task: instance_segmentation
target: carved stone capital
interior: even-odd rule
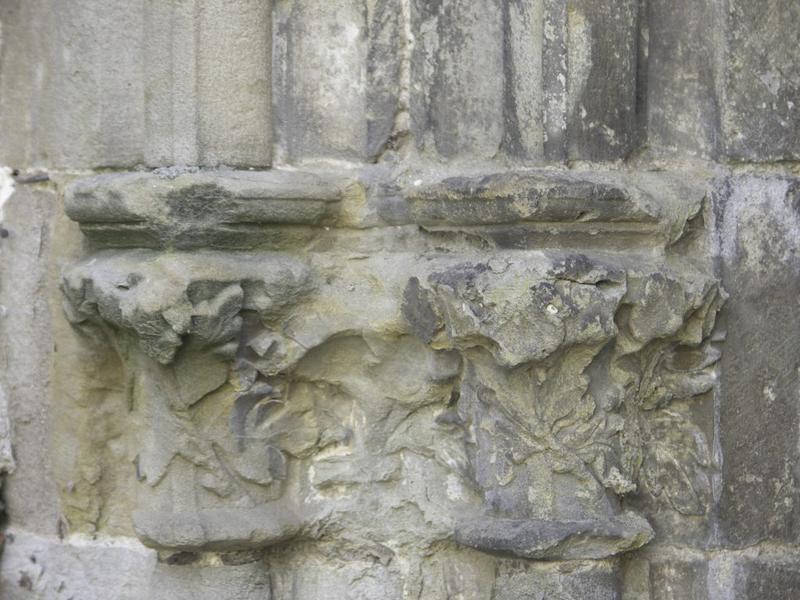
[[[429,184],[401,175],[392,185],[371,186],[368,172],[344,178],[328,174],[272,171],[268,173],[192,173],[169,179],[153,174],[110,175],[74,184],[67,206],[95,247],[90,255],[64,273],[65,307],[73,323],[98,323],[114,341],[126,364],[130,414],[129,444],[141,490],[134,525],[144,543],[163,549],[255,549],[289,539],[344,535],[355,524],[377,544],[392,538],[391,509],[405,514],[404,534],[423,546],[447,539],[483,551],[539,559],[601,558],[637,548],[653,537],[647,519],[626,508],[627,498],[645,493],[683,514],[703,514],[708,503],[711,460],[705,436],[672,404],[684,403],[713,389],[718,354],[710,337],[723,294],[708,264],[681,263],[670,248],[701,241],[703,205],[688,184],[642,175],[643,185],[631,186],[626,176],[520,172],[444,179]]]

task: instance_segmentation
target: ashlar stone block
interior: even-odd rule
[[[0,163],[17,167],[130,167],[143,162],[145,129],[144,108],[143,44],[144,14],[140,2],[89,0],[80,0],[68,3],[49,0],[15,1],[0,6],[2,34],[0,105]]]
[[[375,84],[375,103],[393,116],[392,88],[386,82],[386,77],[396,76],[378,74],[383,60],[393,60],[391,54],[370,45],[366,8],[363,2],[356,0],[293,0],[277,4],[275,30],[276,132],[283,158],[291,163],[301,163],[325,158],[353,161],[366,159],[368,140],[368,121],[375,123],[389,117],[385,112],[368,117],[368,94],[367,55],[373,59],[370,82]],[[383,44],[387,42],[380,32],[381,19],[393,18],[386,10],[378,7],[384,14],[372,16],[378,21],[376,34]],[[381,147],[382,141],[369,144],[371,148]],[[378,127],[385,134],[388,127],[384,124]]]
[[[51,0],[4,3],[0,15],[3,31],[0,102],[0,162],[18,167],[80,168],[190,165],[252,167],[265,167],[271,164],[271,3],[258,0],[207,0],[171,1],[83,0],[67,3]]]
[[[414,44],[411,67],[411,123],[418,149],[448,158],[471,158],[489,159],[504,156],[531,161],[614,160],[626,157],[638,146],[641,117],[637,99],[637,58],[639,3],[633,0],[622,2],[551,1],[547,0],[473,3],[456,0],[412,3],[412,29]]]
[[[800,154],[800,118],[797,107],[800,103],[800,77],[796,51],[800,9],[794,0],[770,0],[762,2],[705,0],[698,2],[653,0],[648,3],[648,17],[643,26],[647,34],[647,68],[648,139],[654,148],[672,153],[691,154],[737,162],[796,160]]]
[[[186,2],[164,2],[157,0],[146,0],[143,9],[144,18],[143,61],[144,76],[145,160],[151,166],[190,165],[247,167],[268,166],[271,162],[271,1],[251,0],[193,0]]]
[[[729,4],[729,22],[725,41],[728,52],[725,72],[722,81],[725,91],[720,101],[722,130],[725,156],[738,161],[787,160],[800,158],[800,63],[797,59],[798,29],[800,25],[800,6],[791,0],[772,0],[756,3],[743,0],[735,0]]]
[[[722,279],[725,286],[736,291],[721,315],[727,335],[721,368],[720,395],[720,439],[723,456],[722,485],[719,506],[720,529],[723,541],[736,546],[744,546],[767,540],[798,543],[798,519],[800,484],[798,480],[798,427],[800,412],[797,401],[800,385],[797,354],[794,349],[800,332],[797,303],[800,286],[800,215],[797,211],[800,186],[797,178],[779,177],[739,176],[717,180],[714,195]]]

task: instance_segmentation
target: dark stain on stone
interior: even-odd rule
[[[430,298],[430,292],[420,286],[419,278],[413,277],[409,279],[403,294],[402,314],[411,327],[414,334],[427,343],[430,342],[436,332],[440,327],[440,320],[433,308]]]

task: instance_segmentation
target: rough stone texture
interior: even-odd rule
[[[771,0],[764,2],[704,0],[697,2],[650,0],[648,4],[647,36],[648,44],[648,139],[653,146],[671,153],[699,155],[726,160],[763,162],[775,160],[796,160],[800,155],[798,128],[798,107],[800,103],[800,70],[796,56],[797,28],[800,23],[800,9],[794,0]]]
[[[650,564],[650,590],[653,600],[704,600],[707,596],[707,586],[709,566],[705,560],[689,561],[674,561]]]
[[[795,178],[742,176],[717,181],[715,193],[715,210],[718,216],[722,278],[726,288],[738,290],[723,312],[727,337],[720,391],[724,400],[720,412],[720,442],[724,458],[720,508],[720,530],[723,540],[743,546],[769,540],[797,543],[800,539],[798,516],[800,509],[800,474],[798,470],[798,429],[800,418],[797,340],[800,335],[797,300],[800,289],[800,180]]]
[[[218,559],[208,564],[179,564],[159,564],[154,571],[146,597],[155,600],[193,600],[199,597],[207,597],[222,600],[236,600],[242,598],[257,598],[261,600],[272,600],[270,577],[260,564],[252,561],[244,564],[228,564]]]
[[[798,120],[800,105],[800,65],[797,59],[797,28],[800,23],[800,6],[791,0],[771,0],[757,4],[743,0],[735,0],[729,3],[729,22],[726,41],[728,50],[726,69],[722,83],[725,87],[720,103],[725,155],[736,160],[775,160],[800,158],[800,127]]]
[[[800,267],[797,4],[790,0],[620,0],[247,0],[7,1],[0,6],[0,478],[4,551],[0,564],[0,596],[14,599],[471,600],[785,600],[800,596],[798,538],[800,415],[797,350]]]
[[[143,598],[158,597],[148,595],[148,585],[150,577],[156,566],[156,553],[126,539],[113,539],[91,540],[87,538],[71,538],[67,544],[51,536],[39,536],[28,532],[11,529],[6,532],[6,541],[0,573],[0,595],[7,600],[36,600],[92,598],[107,598],[110,592],[118,600],[139,600]]]
[[[288,542],[338,548],[316,560],[316,579],[301,577],[303,552],[285,566],[268,561],[292,581],[279,595],[300,598],[353,590],[352,597],[399,596],[404,588],[425,585],[426,563],[411,549],[454,543],[481,553],[564,561],[607,558],[643,546],[654,535],[646,519],[620,506],[621,497],[637,490],[655,506],[689,516],[709,511],[711,466],[707,439],[684,409],[713,388],[718,351],[708,342],[723,295],[708,262],[692,265],[672,256],[672,247],[704,247],[695,223],[703,208],[702,189],[658,175],[631,178],[616,174],[529,172],[453,177],[420,187],[411,175],[365,194],[358,172],[339,182],[316,172],[274,171],[269,173],[114,174],[76,182],[67,191],[67,212],[94,242],[92,255],[62,271],[66,315],[87,340],[102,330],[124,366],[106,369],[103,388],[125,390],[127,432],[114,444],[77,448],[76,464],[92,464],[119,482],[113,464],[128,463],[135,474],[134,502],[85,487],[63,486],[69,530],[90,532],[98,529],[98,511],[127,516],[143,544],[176,553],[255,552]],[[494,598],[510,589],[581,590],[595,567],[551,571],[511,564],[500,568]],[[254,226],[266,232],[297,228],[298,236],[252,238],[247,255],[223,251],[232,231],[246,237]],[[616,574],[592,583],[599,597],[615,597]],[[387,571],[359,588],[374,552]],[[88,510],[75,507],[76,495],[87,498]],[[415,573],[399,567],[410,562],[420,565]],[[327,576],[328,562],[345,561]],[[361,251],[356,264],[345,259]]]
[[[259,0],[168,2],[149,0],[82,0],[68,4],[53,0],[11,1],[0,7],[4,38],[0,50],[0,128],[4,133],[0,151],[0,163],[21,167],[117,167],[183,165],[269,166],[271,153],[270,126],[270,3]]]
[[[13,194],[14,201],[3,207],[4,226],[9,233],[0,246],[0,258],[3,262],[3,271],[0,280],[0,308],[3,335],[0,350],[2,365],[2,389],[11,424],[10,433],[17,470],[6,478],[3,488],[6,512],[18,514],[17,525],[40,533],[54,535],[58,532],[59,510],[48,453],[50,400],[51,396],[49,367],[54,342],[47,288],[51,285],[52,229],[58,198],[49,185],[18,185]]]
[[[796,597],[800,592],[800,569],[796,560],[789,562],[777,563],[773,560],[748,560],[737,566],[737,577],[732,587],[736,590],[734,597],[737,600],[753,600],[763,598],[787,598]]]
[[[269,166],[271,158],[270,122],[271,0],[195,0],[180,2],[145,0],[141,64],[144,72],[144,152],[146,164],[153,166],[190,165]]]
[[[646,558],[635,558],[624,565],[625,581],[622,598],[626,600],[781,600],[796,597],[800,589],[797,548],[788,552],[769,549],[720,554],[710,557],[684,549],[672,549],[668,550],[666,556],[660,557],[652,553]]]

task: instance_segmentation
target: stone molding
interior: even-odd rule
[[[76,327],[102,327],[125,362],[131,423],[128,440],[139,483],[134,527],[143,543],[164,550],[247,550],[296,539],[343,535],[353,526],[380,541],[391,529],[363,513],[364,500],[417,506],[422,513],[406,530],[423,545],[450,539],[481,551],[538,559],[603,558],[643,546],[654,534],[645,517],[627,508],[627,497],[643,494],[684,515],[704,515],[710,503],[711,454],[705,434],[677,407],[713,389],[718,352],[711,338],[716,315],[725,297],[709,264],[682,262],[670,249],[702,233],[703,195],[665,176],[615,174],[590,175],[537,171],[449,177],[429,184],[407,177],[376,186],[360,173],[272,172],[116,173],[75,183],[67,195],[67,214],[80,224],[92,247],[87,257],[64,272],[65,311]],[[413,480],[423,472],[438,484],[433,491]]]

